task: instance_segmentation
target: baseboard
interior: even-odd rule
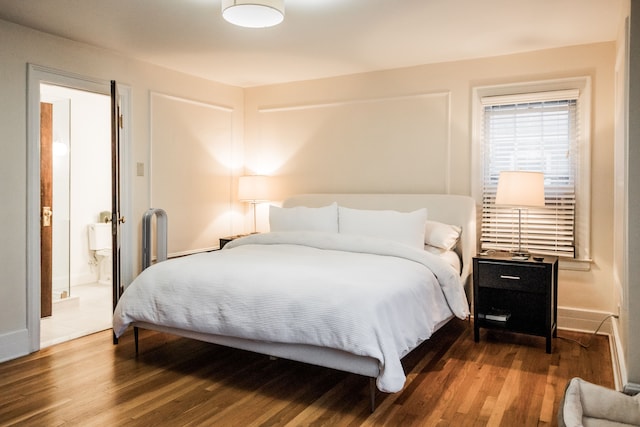
[[[27,329],[22,329],[22,330],[11,332],[0,336],[0,363],[9,360],[23,356],[29,353],[30,345],[30,341],[29,334]]]
[[[625,382],[627,377],[625,361],[616,319],[610,316],[613,313],[606,312],[563,307],[558,307],[558,329],[592,333],[596,331],[600,334],[609,336],[609,342],[615,389],[621,391],[626,388]]]
[[[602,325],[598,332],[603,334],[612,335],[613,332],[611,319],[606,318],[613,313],[607,312],[564,307],[558,307],[558,330],[568,330],[582,332],[593,333],[598,327],[603,320],[607,319]]]
[[[612,323],[614,335],[612,335],[615,346],[612,346],[612,360],[615,357],[617,364],[617,372],[619,376],[619,380],[616,384],[616,389],[622,391],[627,394],[634,395],[640,393],[640,384],[630,382],[626,382],[628,378],[627,373],[625,359],[620,337],[618,326],[618,321],[617,319]],[[616,367],[614,364],[614,370]]]
[[[620,390],[624,391],[626,378],[627,378],[626,365],[618,325],[618,319],[612,319],[612,328],[613,332],[610,336],[610,345],[612,361],[614,372],[615,388],[620,391]]]

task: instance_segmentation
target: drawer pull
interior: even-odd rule
[[[500,278],[502,279],[519,280],[520,280],[520,277],[516,276],[506,275],[501,275]]]

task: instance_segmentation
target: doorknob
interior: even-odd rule
[[[126,218],[124,217],[118,217],[118,223],[121,224],[126,222]],[[112,222],[111,217],[105,216],[104,217],[104,222],[107,223]]]
[[[52,211],[51,207],[45,206],[46,207],[42,207],[42,226],[45,227],[51,226],[51,223]]]

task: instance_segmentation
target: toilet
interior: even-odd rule
[[[95,257],[98,263],[98,283],[108,285],[112,284],[112,232],[110,223],[95,223],[93,224],[89,224],[89,249],[94,252]]]

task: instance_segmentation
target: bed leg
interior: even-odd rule
[[[372,414],[375,410],[375,406],[376,390],[375,378],[371,377],[370,380],[369,386],[370,396],[370,408]]]
[[[136,355],[138,355],[139,349],[139,329],[138,327],[134,327],[134,333],[135,351]]]

